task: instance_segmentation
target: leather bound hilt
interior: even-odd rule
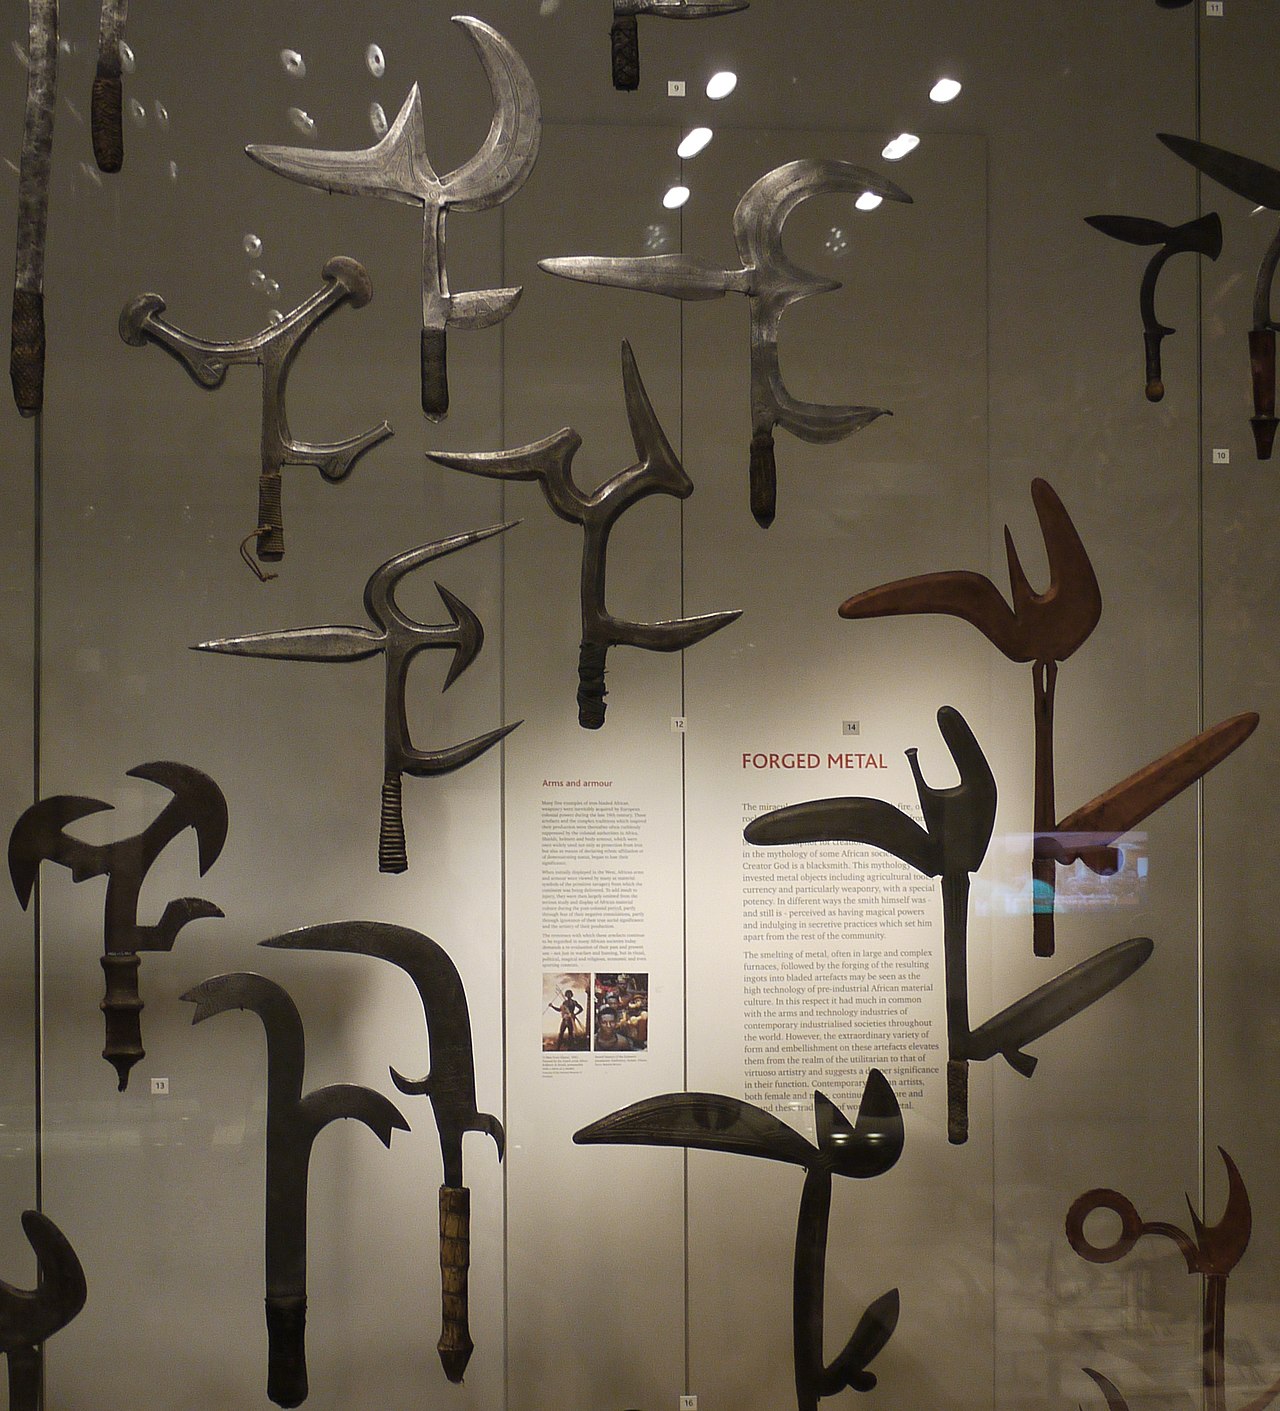
[[[466,1187],[458,1188],[441,1185],[439,1192],[441,1287],[442,1291],[442,1329],[437,1348],[447,1379],[455,1383],[461,1382],[473,1350],[473,1343],[469,1332],[468,1301],[470,1194]]]
[[[421,400],[424,414],[432,419],[442,419],[448,414],[449,398],[447,375],[446,334],[444,329],[423,328],[421,332]]]
[[[1032,903],[1033,954],[1038,957],[1052,957],[1055,952],[1055,900],[1057,863],[1053,856],[1046,853],[1033,852],[1032,867]]]
[[[265,1300],[266,1319],[269,1344],[267,1394],[274,1403],[285,1408],[296,1407],[306,1399],[308,1392],[305,1343],[306,1296],[267,1296]]]
[[[774,440],[771,429],[765,428],[753,434],[750,449],[750,506],[752,515],[762,528],[768,528],[774,520],[776,509],[776,466],[774,448]]]
[[[640,85],[640,68],[637,20],[635,14],[615,18],[611,28],[612,78],[614,89],[621,91],[635,91]]]
[[[91,97],[91,142],[97,166],[103,173],[115,173],[121,170],[123,163],[122,106],[122,83],[119,75],[107,76],[98,75],[94,78]]]
[[[257,556],[264,561],[279,561],[284,555],[284,541],[282,519],[282,478],[279,472],[261,474],[259,480],[257,543],[256,548]]]
[[[408,867],[407,851],[402,812],[402,776],[398,770],[388,770],[385,775],[381,795],[379,854],[379,870],[384,873],[402,874]]]
[[[138,994],[138,975],[141,959],[136,953],[108,953],[99,958],[106,978],[105,995],[100,1007],[105,1017],[105,1046],[101,1054],[118,1072],[118,1091],[126,1090],[130,1069],[146,1055],[141,1042],[140,1015],[144,1005]]]
[[[606,689],[604,681],[608,646],[584,641],[580,645],[578,672],[579,680],[577,695],[579,725],[586,729],[600,729],[604,722],[607,708],[605,703]]]
[[[40,412],[43,406],[45,347],[45,329],[42,292],[15,288],[13,302],[11,336],[11,377],[16,405],[22,416],[32,416]]]
[[[1271,458],[1277,424],[1275,412],[1276,348],[1276,334],[1271,328],[1249,330],[1249,343],[1253,390],[1254,415],[1251,422],[1258,460],[1267,460]]]
[[[1146,383],[1145,394],[1148,401],[1156,403],[1163,399],[1165,391],[1162,379],[1161,356],[1161,344],[1166,332],[1162,329],[1145,329],[1144,340],[1146,364]]]
[[[947,1111],[948,1141],[952,1144],[965,1144],[968,1139],[968,1063],[966,1059],[949,1058],[947,1065]]]
[[[9,1404],[10,1411],[38,1411],[40,1396],[42,1356],[38,1346],[21,1346],[7,1350],[8,1364]]]

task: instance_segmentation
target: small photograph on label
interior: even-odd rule
[[[594,977],[595,1023],[592,1047],[597,1052],[639,1052],[647,1050],[648,1011],[648,975],[636,973],[597,972]]]
[[[1003,915],[1026,915],[1034,911],[1087,912],[1140,905],[1145,898],[1149,868],[1148,839],[1145,832],[1131,831],[1119,845],[1108,835],[1077,833],[1054,835],[1066,861],[1056,864],[1053,892],[1030,876],[1030,859],[1034,839],[1026,834],[996,835],[987,854],[996,880],[974,891],[978,914]]]
[[[542,1050],[544,1054],[588,1052],[590,1048],[590,972],[545,972],[543,977]]]

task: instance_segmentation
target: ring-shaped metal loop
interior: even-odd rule
[[[1088,1192],[1078,1198],[1069,1209],[1066,1219],[1066,1233],[1068,1241],[1075,1252],[1090,1262],[1101,1263],[1115,1262],[1128,1254],[1144,1231],[1144,1225],[1131,1201],[1117,1191],[1103,1188]],[[1119,1237],[1114,1243],[1104,1246],[1093,1245],[1084,1234],[1085,1222],[1091,1214],[1100,1209],[1110,1210],[1120,1218],[1122,1227]]]

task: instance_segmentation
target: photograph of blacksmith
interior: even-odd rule
[[[595,1022],[593,1049],[599,1052],[638,1052],[647,1050],[648,1010],[648,974],[597,971],[594,984]]]
[[[590,974],[586,972],[543,972],[542,1052],[588,1052],[590,1045]]]

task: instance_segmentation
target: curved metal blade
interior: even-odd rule
[[[51,1219],[36,1210],[26,1210],[21,1217],[22,1228],[38,1263],[38,1280],[35,1289],[24,1290],[0,1279],[0,1350],[7,1354],[40,1344],[69,1323],[82,1309],[87,1297],[87,1287],[83,1267],[68,1239]]]
[[[371,619],[385,629],[393,621],[411,623],[395,602],[395,590],[401,580],[409,573],[426,564],[506,531],[518,524],[516,520],[454,535],[405,551],[382,564],[369,578],[364,593],[364,606]]]
[[[417,777],[424,777],[445,774],[461,768],[484,754],[523,722],[518,720],[458,744],[438,750],[421,750],[415,749],[397,750],[387,749],[387,767]]]
[[[111,809],[112,805],[102,801],[80,796],[58,795],[40,801],[28,807],[19,818],[11,833],[8,846],[9,871],[17,897],[24,910],[28,905],[40,864],[47,859],[70,869],[76,882],[101,873],[107,856],[103,848],[89,845],[66,834],[65,827],[81,818]]]
[[[929,877],[941,874],[942,848],[912,818],[884,800],[857,796],[810,801],[778,809],[753,819],[744,830],[745,840],[755,845],[771,846],[820,841],[836,841],[868,844],[888,852]]]

